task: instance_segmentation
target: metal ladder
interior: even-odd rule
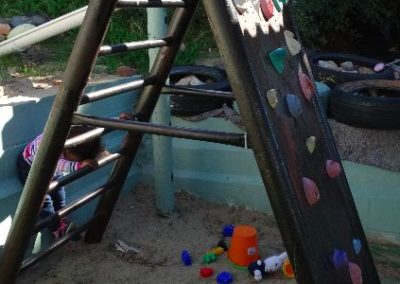
[[[18,272],[31,266],[81,232],[86,231],[85,242],[94,243],[101,241],[123,185],[142,139],[143,133],[147,133],[200,140],[244,147],[248,141],[244,134],[189,129],[158,125],[148,123],[188,26],[199,0],[98,0],[91,1],[66,69],[63,83],[57,96],[44,131],[42,144],[33,164],[14,218],[0,262],[0,283],[15,283]],[[321,161],[328,159],[340,161],[328,126],[321,112],[317,100],[298,100],[303,112],[299,117],[292,118],[284,103],[286,93],[290,92],[300,97],[301,92],[297,79],[297,69],[301,64],[312,79],[306,57],[302,54],[288,58],[284,77],[275,71],[264,54],[285,43],[282,31],[266,33],[256,26],[256,34],[252,35],[247,32],[231,0],[202,0],[209,18],[217,44],[223,57],[227,71],[248,135],[282,235],[299,283],[351,283],[349,268],[350,261],[361,267],[364,283],[379,283],[379,281],[346,179],[343,174],[335,179],[329,179],[323,171]],[[75,172],[57,181],[50,182],[55,166],[64,146],[82,142],[90,138],[99,136],[113,129],[129,131],[120,150],[99,161],[99,167],[115,161],[112,172],[105,184],[59,211],[55,215],[36,224],[36,217],[40,209],[43,197],[48,190],[54,190],[94,171],[88,168]],[[112,46],[101,46],[112,12],[117,8],[134,7],[177,7],[165,38]],[[148,77],[99,91],[82,94],[97,56],[153,47],[161,47]],[[34,258],[23,262],[23,257],[32,234],[43,228],[55,218],[61,218],[99,196],[101,196],[93,217],[76,230],[57,241],[49,248]],[[76,113],[78,105],[88,103],[139,88],[143,88],[134,110],[134,121],[121,121],[114,119],[94,117]],[[307,203],[301,184],[303,175],[314,178],[321,186],[319,203],[312,206]],[[276,7],[283,19],[282,28],[297,33],[291,20],[287,0],[273,1],[285,5],[282,12]],[[66,139],[70,126],[75,124],[94,126],[99,128],[71,139]],[[233,98],[233,93],[198,91],[180,87],[175,90],[192,94]],[[317,138],[317,150],[313,156],[304,152],[304,139],[312,134]],[[279,89],[275,107],[271,109],[265,94],[272,89]],[[337,267],[335,255],[338,251],[346,254],[345,264]],[[352,239],[358,239],[362,245],[362,250],[356,254],[352,249]],[[169,87],[169,93],[174,92],[174,88]]]

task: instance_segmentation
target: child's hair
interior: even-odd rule
[[[94,159],[106,150],[102,145],[100,137],[97,137],[90,140],[74,146],[65,149],[79,156],[82,160],[87,159]],[[70,129],[68,136],[68,138],[72,138],[79,135],[94,129],[94,127],[78,125],[73,125]]]

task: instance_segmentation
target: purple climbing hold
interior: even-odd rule
[[[287,54],[286,49],[284,48],[278,48],[269,53],[269,57],[271,61],[271,62],[275,69],[279,74],[283,74],[284,69],[285,65],[285,61]]]
[[[287,94],[286,97],[286,101],[290,114],[295,118],[299,117],[302,113],[302,108],[300,99],[296,96],[292,94]]]
[[[353,248],[355,253],[358,254],[361,252],[362,247],[362,243],[360,239],[353,239],[352,242]]]
[[[348,266],[348,257],[346,252],[341,250],[335,249],[334,248],[333,257],[333,263],[335,268],[338,269],[342,268],[344,266]]]

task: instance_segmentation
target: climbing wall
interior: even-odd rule
[[[319,105],[315,87],[306,56],[291,17],[291,2],[284,0],[271,0],[249,1],[244,0],[224,1],[205,0],[203,1],[221,53],[224,59],[229,79],[235,94],[246,129],[284,241],[299,283],[380,283],[373,262],[337,150],[328,125]]]

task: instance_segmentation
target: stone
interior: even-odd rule
[[[9,24],[9,21],[7,19],[0,17],[0,24]]]
[[[310,206],[315,205],[320,199],[320,195],[318,187],[313,180],[310,179],[306,177],[303,177],[302,179],[303,187],[307,201]]]
[[[0,42],[4,41],[5,39],[6,41],[6,35],[0,34]]]
[[[362,272],[360,267],[356,264],[352,262],[349,262],[349,272],[352,280],[352,284],[361,284],[363,283]]]
[[[264,17],[267,21],[274,16],[275,9],[272,0],[260,0],[260,5],[262,13]]]
[[[329,61],[319,60],[318,62],[318,66],[321,66],[319,67],[335,70],[339,67],[338,66],[335,62],[331,60]]]
[[[271,61],[271,62],[275,69],[279,74],[283,74],[284,68],[285,67],[286,51],[284,48],[278,48],[269,53],[269,57]]]
[[[327,160],[326,163],[326,171],[327,173],[330,178],[335,178],[339,176],[341,174],[342,170],[341,166],[338,162],[331,160]]]
[[[10,32],[11,28],[9,24],[4,24],[0,23],[0,35],[6,35]]]
[[[346,62],[343,62],[339,65],[344,69],[342,70],[348,71],[352,71],[354,70],[354,66],[353,62],[349,61],[344,61]]]
[[[306,143],[307,150],[308,150],[311,155],[314,151],[316,147],[316,138],[315,136],[311,136],[307,138]]]
[[[360,67],[358,70],[359,73],[362,74],[372,74],[376,73],[370,68],[366,67]]]
[[[26,16],[15,16],[11,18],[10,22],[10,26],[14,28],[18,26],[26,24],[30,24],[31,22],[31,18]]]
[[[298,75],[301,88],[303,94],[305,98],[309,101],[311,100],[315,93],[315,89],[313,84],[310,78],[304,73],[300,71],[299,71]]]
[[[272,89],[268,91],[267,92],[267,99],[270,106],[274,109],[277,105],[279,101],[278,98],[278,91],[276,89]]]
[[[119,66],[116,70],[116,75],[123,77],[127,77],[135,75],[137,73],[136,69],[133,68],[128,66]]]
[[[374,71],[376,72],[380,72],[384,70],[385,68],[385,64],[381,62],[381,63],[376,64],[374,67]]]
[[[26,32],[30,30],[35,28],[35,26],[31,24],[22,24],[12,29],[11,30],[7,36],[7,39],[9,39]]]
[[[288,108],[289,111],[292,116],[292,117],[297,118],[302,114],[302,108],[300,99],[296,96],[292,94],[287,94],[286,97],[286,101]]]
[[[299,41],[297,41],[294,37],[294,33],[290,32],[292,31],[285,30],[284,33],[285,40],[287,48],[288,48],[289,52],[292,56],[294,56],[300,53],[301,49],[301,45]]]
[[[32,15],[30,19],[30,23],[36,26],[42,25],[43,24],[47,22],[49,20],[45,17],[40,15]]]

